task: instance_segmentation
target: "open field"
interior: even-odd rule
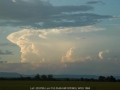
[[[85,87],[83,88],[88,87],[90,87],[90,89],[78,89],[81,90],[120,90],[120,82],[88,82],[72,81],[0,81],[0,90],[44,90],[42,89],[39,88],[44,87],[48,87],[46,88],[51,87],[49,88],[53,87],[52,88],[56,87],[54,88],[58,87],[56,88],[61,87],[68,87],[66,88],[71,87],[77,87],[75,88],[81,87]],[[62,90],[60,89],[48,89],[51,90]],[[66,90],[77,90],[75,89],[63,89]],[[39,87],[38,89],[34,89],[37,87]],[[33,89],[31,88],[34,87]],[[45,90],[47,89],[43,89]]]

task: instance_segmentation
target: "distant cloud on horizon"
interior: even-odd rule
[[[6,61],[0,61],[0,64],[6,64],[8,62]]]
[[[13,52],[12,52],[8,50],[7,49],[4,53],[1,49],[0,51],[0,55],[13,55]]]
[[[7,46],[17,46],[15,44],[9,43],[0,43],[0,46],[4,46],[2,47]]]

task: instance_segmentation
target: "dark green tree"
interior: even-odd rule
[[[95,79],[93,78],[91,78],[90,81],[95,81]]]
[[[40,75],[38,73],[35,77],[36,80],[39,80],[40,79]]]
[[[116,82],[116,79],[112,76],[108,76],[106,79],[106,81],[111,82]]]
[[[20,80],[24,79],[22,75],[20,75]]]
[[[47,80],[47,76],[43,74],[41,77],[42,80]]]
[[[103,81],[101,82],[105,81],[105,77],[103,76],[99,76],[99,81]]]
[[[80,81],[84,81],[84,78],[82,77],[81,76]]]
[[[50,74],[47,76],[48,80],[52,80],[53,79],[53,75]]]

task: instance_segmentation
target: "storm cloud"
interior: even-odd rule
[[[85,33],[83,34],[90,32],[96,32],[105,30],[104,28],[100,28],[92,26],[84,26],[86,27],[81,27],[65,28],[43,29],[36,29],[38,30],[30,29],[24,29],[20,31],[14,32],[7,36],[7,39],[11,42],[19,46],[21,50],[20,49],[21,55],[21,62],[49,62],[50,61],[55,62],[53,61],[60,62],[69,62],[80,61],[84,61],[88,59],[90,59],[89,55],[85,56],[86,59],[79,57],[79,55],[75,56],[74,54],[75,54],[77,49],[74,49],[74,47],[77,48],[79,48],[83,40],[82,39],[80,40],[76,38],[81,38],[82,33]],[[75,58],[76,57],[78,58]]]
[[[94,7],[89,5],[70,6],[54,6],[50,3],[45,1],[39,0],[27,0],[29,1],[23,0],[0,0],[0,17],[1,23],[0,21],[0,26],[14,26],[25,27],[27,26],[35,28],[48,28],[65,27],[73,27],[82,26],[93,25],[97,23],[98,23],[104,19],[109,18],[113,18],[113,16],[107,15],[100,15],[92,13],[85,13],[86,11],[90,11],[94,10]]]

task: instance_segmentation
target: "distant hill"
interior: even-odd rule
[[[62,74],[60,75],[53,75],[54,78],[76,78],[74,79],[80,78],[78,79],[83,78],[90,78],[88,79],[92,78],[97,79],[100,77],[96,75],[72,75],[66,74]],[[18,77],[22,76],[23,77],[29,77],[27,76],[31,77],[35,77],[36,74],[32,75],[27,75],[21,74],[14,72],[0,72],[0,77],[10,78],[15,77],[15,78]],[[120,76],[113,76],[117,79],[120,79]]]
[[[20,77],[20,74],[13,72],[0,72],[0,77]]]

